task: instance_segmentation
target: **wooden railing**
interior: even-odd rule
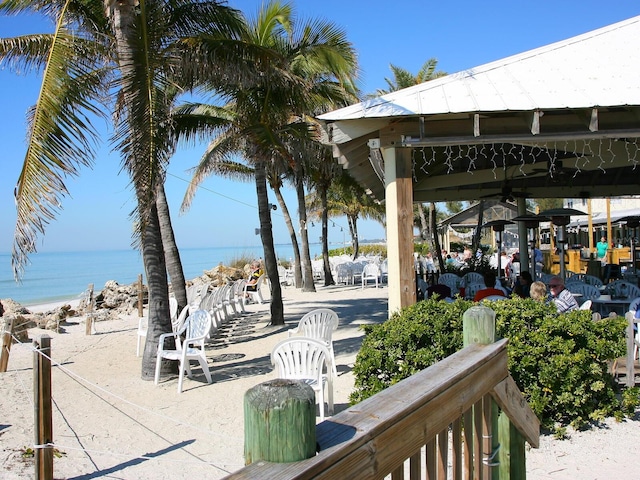
[[[506,339],[487,345],[471,345],[430,367],[347,409],[316,426],[319,454],[306,460],[292,463],[273,463],[258,461],[226,477],[230,479],[368,479],[383,478],[390,474],[393,480],[406,478],[415,479],[425,478],[432,479],[493,478],[498,478],[498,473],[490,470],[498,469],[500,478],[524,478],[524,439],[533,447],[538,448],[539,423],[507,371]],[[498,451],[498,420],[496,404],[501,410]]]

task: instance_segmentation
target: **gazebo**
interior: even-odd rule
[[[334,156],[375,199],[386,204],[389,266],[389,313],[416,302],[413,263],[412,202],[515,198],[519,215],[526,215],[526,198],[582,198],[630,195],[639,192],[640,178],[640,64],[632,53],[640,49],[640,17],[635,17],[582,35],[444,77],[321,115],[325,143],[332,145]],[[520,245],[521,261],[528,262],[526,243]],[[526,241],[526,225],[519,224],[520,239]]]

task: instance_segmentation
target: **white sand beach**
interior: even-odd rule
[[[52,357],[59,365],[53,368],[54,442],[61,457],[54,459],[54,474],[57,479],[115,478],[120,479],[152,479],[221,478],[243,466],[243,397],[249,388],[276,377],[269,358],[272,347],[284,337],[302,315],[313,308],[326,307],[336,310],[342,320],[333,338],[339,376],[334,391],[336,413],[348,407],[348,397],[353,388],[352,368],[362,337],[361,324],[383,322],[387,317],[387,288],[319,287],[317,293],[305,293],[291,287],[283,288],[286,327],[269,327],[269,304],[246,306],[250,314],[236,321],[211,343],[207,353],[214,383],[208,385],[201,374],[185,380],[183,393],[177,393],[177,377],[163,381],[158,386],[140,379],[140,358],[135,356],[138,315],[96,323],[94,335],[86,335],[83,318],[74,318],[58,333],[36,329],[30,331],[31,340],[45,333],[52,338]],[[542,435],[540,449],[527,451],[528,479],[631,479],[639,477],[632,466],[627,466],[640,442],[640,422],[608,422],[600,428],[582,432],[572,432],[569,439],[562,441]],[[33,459],[22,456],[33,444],[33,354],[31,344],[13,344],[7,372],[0,375],[0,479],[33,479]],[[31,311],[47,311],[52,305],[43,305]]]

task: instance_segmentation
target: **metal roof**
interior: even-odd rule
[[[640,49],[640,15],[591,32],[401,90],[319,116],[323,120],[338,120],[413,115],[431,115],[468,112],[506,111],[632,105],[640,105],[640,89],[637,84],[640,77],[640,63],[636,54]]]
[[[631,195],[640,192],[640,82],[640,20],[639,16],[585,34],[434,80],[318,116],[323,128],[324,142],[333,146],[333,155],[376,200],[383,201],[385,197],[384,160],[386,149],[410,149],[413,178],[413,200],[419,202],[461,200],[471,201],[486,198],[582,198]]]

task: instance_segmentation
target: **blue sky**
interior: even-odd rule
[[[574,0],[526,2],[510,1],[465,1],[449,2],[421,0],[396,2],[328,0],[293,2],[300,17],[323,17],[344,28],[358,52],[361,71],[361,86],[363,93],[386,87],[384,79],[391,76],[390,62],[415,73],[428,58],[436,57],[440,71],[453,73],[593,30],[640,14],[640,4],[627,0],[598,1]],[[82,170],[80,178],[71,178],[66,182],[70,195],[63,200],[61,213],[46,229],[38,244],[38,251],[67,251],[129,248],[132,228],[129,216],[135,205],[127,176],[120,172],[120,160],[105,143],[98,156],[94,168]],[[190,175],[187,170],[197,164],[205,144],[180,150],[171,161],[166,188],[179,247],[255,246],[260,243],[254,231],[258,224],[254,183],[240,183],[213,177],[204,182],[188,213],[179,216],[178,210]],[[35,74],[20,76],[0,68],[0,103],[3,113],[0,117],[0,128],[2,144],[0,187],[0,252],[11,252],[15,220],[13,189],[21,168],[25,150],[26,111],[37,99],[41,79]],[[35,17],[0,17],[0,36],[7,37],[50,30],[48,24]],[[360,221],[360,239],[385,238],[382,226],[375,222]],[[275,243],[287,243],[288,235],[279,210],[273,213]],[[342,243],[346,227],[345,219],[336,219],[337,227],[330,227],[329,238],[332,243]],[[253,16],[262,0],[237,0],[229,4]],[[319,241],[320,231],[318,223],[309,230],[310,241]],[[290,210],[295,214],[295,198],[290,192],[286,197]]]

